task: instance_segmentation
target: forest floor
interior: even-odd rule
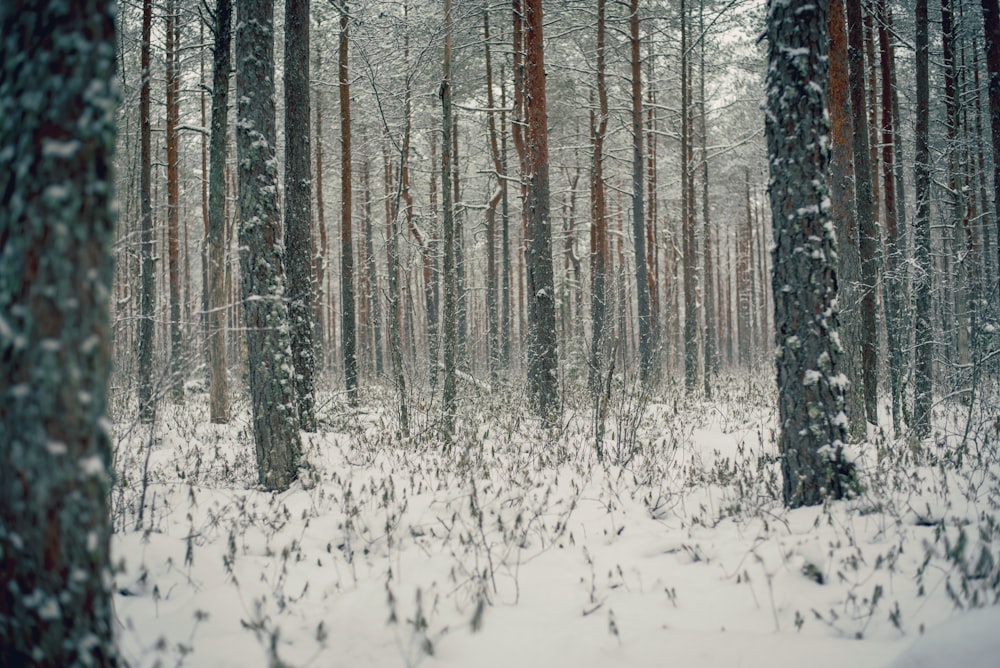
[[[120,648],[131,666],[345,666],[552,667],[757,666],[766,667],[996,666],[1000,648],[1000,578],[1000,409],[995,401],[939,407],[933,440],[920,446],[876,432],[854,453],[865,490],[854,499],[789,511],[780,504],[780,474],[775,456],[773,388],[746,378],[722,382],[712,402],[690,398],[673,386],[647,397],[616,387],[606,413],[602,461],[595,446],[595,411],[585,403],[567,405],[558,428],[544,428],[530,417],[516,389],[491,394],[479,386],[467,386],[453,447],[443,449],[435,427],[438,405],[412,398],[412,435],[399,438],[392,392],[375,386],[352,408],[338,394],[322,397],[320,432],[303,435],[307,469],[288,492],[273,494],[259,490],[246,401],[228,426],[209,423],[206,396],[194,389],[183,406],[161,405],[154,427],[119,420],[115,457],[117,482],[112,499]]]

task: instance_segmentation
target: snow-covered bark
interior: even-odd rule
[[[248,0],[238,4],[236,41],[237,135],[240,265],[255,443],[260,483],[269,489],[283,490],[295,479],[301,448],[295,399],[294,376],[284,281],[283,250],[279,242],[281,219],[278,205],[274,84],[273,31],[273,0]]]
[[[779,441],[786,503],[792,507],[819,503],[828,496],[841,497],[846,487],[842,450],[848,420],[843,410],[845,378],[839,368],[841,351],[837,329],[837,267],[835,230],[830,215],[827,176],[829,153],[829,123],[825,108],[828,39],[827,34],[828,4],[823,0],[772,0],[769,5],[767,27],[769,66],[766,82],[765,124],[769,158],[770,179],[769,189],[775,239],[773,285],[780,428]]]
[[[0,666],[117,665],[110,597],[108,490],[111,482],[109,425],[106,410],[111,338],[109,309],[115,217],[111,190],[117,102],[114,3],[107,0],[80,0],[45,3],[0,2],[0,255],[0,599]]]

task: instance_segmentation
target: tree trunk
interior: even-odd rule
[[[712,395],[712,378],[718,375],[719,366],[717,342],[716,295],[714,282],[713,243],[709,196],[709,175],[707,137],[707,104],[705,86],[705,63],[706,49],[705,45],[704,0],[699,5],[700,59],[699,63],[700,105],[700,141],[702,176],[702,205],[704,241],[703,254],[704,278],[704,313],[705,329],[704,352],[704,391],[707,399]]]
[[[167,192],[167,237],[170,351],[170,383],[171,397],[176,401],[183,400],[184,393],[182,316],[181,311],[181,286],[179,200],[179,144],[178,137],[180,76],[178,59],[179,45],[179,31],[177,26],[178,0],[168,0],[166,7],[166,49],[165,53],[166,67],[166,150]]]
[[[352,221],[352,195],[350,83],[348,66],[349,20],[347,0],[340,5],[340,26],[338,48],[338,70],[341,141],[341,304],[342,311],[341,341],[345,375],[345,384],[351,402],[356,403],[358,396],[358,376],[356,346],[356,323],[354,289],[354,267]]]
[[[115,208],[113,197],[117,108],[115,2],[82,0],[61,5],[7,2],[0,4],[0,165],[0,324],[0,544],[0,666],[118,666],[111,587],[109,498],[113,474],[107,400],[111,355],[110,299],[114,269]]]
[[[442,83],[440,89],[442,108],[442,184],[443,232],[444,239],[443,260],[444,299],[442,319],[443,333],[443,352],[444,372],[442,401],[443,415],[443,431],[446,442],[449,446],[453,435],[457,397],[456,371],[458,336],[458,315],[456,269],[455,263],[456,255],[455,224],[452,197],[452,130],[451,67],[452,35],[452,9],[451,0],[445,0],[445,39]]]
[[[692,90],[688,34],[688,12],[686,0],[680,0],[681,40],[681,109],[682,121],[681,140],[683,235],[684,289],[684,339],[685,385],[689,391],[697,387],[699,372],[698,347],[699,313],[697,291],[697,249],[694,184]]]
[[[226,324],[225,260],[227,236],[226,231],[226,208],[225,175],[228,139],[228,103],[231,62],[232,0],[217,0],[212,30],[214,34],[211,143],[210,152],[208,256],[209,261],[208,336],[210,418],[213,423],[227,423],[230,418],[230,408],[227,373]]]
[[[837,335],[836,237],[829,219],[826,178],[828,152],[822,139],[829,135],[824,89],[814,84],[827,78],[828,19],[826,3],[808,0],[771,4],[767,26],[769,66],[766,81],[765,129],[768,147],[771,185],[769,189],[775,238],[773,288],[775,308],[775,337],[780,429],[778,442],[782,468],[784,502],[791,507],[822,503],[826,497],[841,498],[848,484],[842,454],[846,422],[843,412],[844,378],[838,366],[841,353]]]
[[[865,87],[864,44],[864,30],[861,0],[846,0],[848,32],[848,59],[854,140],[853,151],[855,178],[855,207],[858,226],[860,255],[861,327],[861,374],[863,383],[865,416],[868,424],[877,425],[878,371],[878,325],[876,317],[876,304],[878,273],[877,234],[875,219],[875,196],[872,189],[872,170],[867,118],[868,110]]]
[[[525,141],[528,171],[525,175],[528,189],[527,209],[528,213],[527,246],[527,293],[529,322],[528,333],[528,386],[530,402],[539,415],[549,420],[553,419],[558,409],[558,368],[555,314],[555,295],[551,237],[548,142],[543,38],[542,0],[524,0],[524,36],[525,58],[524,90],[526,115]]]
[[[486,88],[488,113],[489,149],[498,182],[498,186],[494,195],[490,198],[486,214],[487,228],[486,234],[487,254],[487,283],[488,367],[491,383],[495,384],[499,378],[498,373],[500,362],[498,290],[498,273],[496,252],[497,236],[496,212],[503,196],[506,175],[503,172],[497,131],[491,52],[489,10],[484,8],[483,19],[485,58]]]
[[[275,147],[276,135],[273,39],[273,0],[246,0],[238,5],[236,42],[237,130],[237,157],[239,181],[239,235],[243,310],[245,322],[254,436],[257,457],[259,484],[270,490],[285,490],[297,476],[301,447],[296,408],[287,305],[285,301],[284,268],[279,242],[281,227]]]
[[[641,76],[639,0],[629,0],[629,31],[631,75],[632,149],[632,213],[639,343],[640,378],[642,382],[648,382],[652,361],[653,346],[651,332],[650,311],[646,256],[646,237],[644,203],[644,172],[642,85]]]
[[[606,282],[608,248],[607,231],[607,215],[603,171],[603,144],[608,122],[608,103],[605,67],[605,22],[606,0],[597,0],[597,50],[596,54],[598,106],[597,115],[591,110],[591,132],[593,152],[590,183],[592,220],[590,244],[591,272],[591,311],[592,333],[588,382],[592,398],[598,399],[602,391],[603,370],[606,360],[606,349],[605,336],[608,292]]]
[[[915,167],[916,213],[914,221],[914,273],[913,286],[915,306],[915,346],[916,350],[913,425],[918,437],[926,438],[930,433],[933,374],[933,343],[931,297],[932,264],[931,260],[929,110],[928,0],[916,0],[916,88]],[[1000,140],[1000,133],[994,136]]]
[[[310,150],[309,8],[311,0],[286,0],[285,17],[284,88],[285,112],[285,169],[284,176],[285,232],[284,237],[288,285],[287,289],[296,395],[301,430],[312,431],[316,430],[315,399],[315,349],[314,332],[316,309],[316,299],[313,270]]]
[[[151,169],[152,160],[151,137],[150,98],[151,77],[150,68],[152,9],[152,0],[143,0],[141,60],[140,109],[140,222],[141,257],[140,318],[138,326],[138,339],[139,417],[144,424],[152,422],[155,411],[153,364],[155,294],[154,241],[151,185]]]
[[[900,242],[899,211],[896,195],[895,169],[897,136],[892,105],[892,95],[895,84],[895,72],[893,50],[890,34],[892,23],[891,11],[886,0],[879,0],[876,5],[880,59],[881,86],[882,174],[885,209],[885,222],[887,265],[883,285],[883,297],[885,305],[887,342],[889,357],[889,381],[892,404],[892,414],[895,433],[899,435],[902,423],[902,390],[906,369],[901,332],[902,324],[902,305],[906,303],[905,262]]]

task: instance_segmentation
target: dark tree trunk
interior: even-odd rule
[[[115,209],[112,195],[118,97],[116,80],[115,3],[102,0],[83,0],[61,4],[7,2],[0,4],[0,166],[0,369],[0,616],[0,666],[118,666],[111,589],[109,497],[113,473],[107,402],[112,337],[109,315],[114,269]]]
[[[846,0],[848,31],[848,60],[854,141],[853,142],[855,205],[858,226],[860,255],[861,375],[863,384],[865,416],[869,424],[877,425],[878,355],[878,325],[876,317],[876,304],[878,273],[877,234],[875,219],[875,197],[872,187],[872,169],[869,145],[868,108],[865,84],[864,30],[861,0]]]
[[[699,372],[698,346],[699,314],[697,288],[697,252],[694,179],[692,91],[688,33],[688,8],[685,0],[680,0],[681,38],[681,113],[682,119],[681,142],[683,233],[684,295],[684,342],[685,386],[689,391],[697,387]]]
[[[608,248],[607,231],[607,216],[603,172],[603,142],[607,130],[608,106],[605,66],[605,22],[606,0],[597,0],[597,50],[596,54],[598,107],[596,115],[591,111],[591,131],[593,152],[590,183],[592,220],[590,244],[591,264],[591,288],[592,292],[591,309],[592,334],[588,380],[591,394],[595,399],[599,397],[602,389],[603,370],[606,359],[605,331],[607,315],[607,291],[606,281]]]
[[[312,264],[311,199],[310,141],[309,14],[310,0],[286,0],[285,17],[284,89],[285,111],[285,170],[284,174],[285,196],[285,243],[288,301],[296,395],[301,429],[307,431],[316,431],[315,402],[315,352],[314,333],[316,301]]]
[[[442,82],[440,90],[442,106],[442,184],[443,232],[444,239],[443,262],[444,298],[442,319],[443,331],[443,354],[444,372],[442,401],[444,435],[449,444],[453,433],[457,397],[456,372],[458,337],[458,302],[456,272],[456,251],[455,226],[452,196],[452,132],[451,67],[452,37],[452,13],[451,0],[445,0],[445,39]]]
[[[831,204],[831,219],[836,225],[838,244],[838,273],[841,332],[843,349],[842,368],[850,381],[844,393],[849,420],[849,437],[858,442],[865,437],[865,407],[861,360],[860,265],[859,239],[854,194],[854,141],[849,83],[848,42],[844,0],[830,0],[829,26],[830,58],[828,83],[831,147],[829,176]]]
[[[629,0],[629,29],[631,81],[632,144],[632,214],[636,286],[640,367],[640,377],[643,382],[647,381],[651,370],[653,347],[651,329],[646,257],[646,226],[644,206],[644,158],[643,141],[644,137],[641,74],[639,0]]]
[[[526,117],[525,140],[528,171],[525,175],[528,191],[527,263],[528,339],[528,387],[531,404],[541,417],[553,419],[558,408],[558,368],[555,314],[555,295],[551,235],[548,144],[542,10],[542,0],[523,0],[525,63],[524,85]]]
[[[498,273],[496,252],[497,236],[497,209],[503,197],[506,176],[503,172],[503,167],[499,148],[493,87],[493,74],[491,53],[489,12],[487,8],[483,14],[486,86],[488,114],[489,148],[498,183],[495,194],[490,198],[486,215],[487,229],[486,233],[487,253],[487,279],[488,367],[491,383],[496,383],[499,377],[498,372],[500,361],[498,289]]]
[[[140,117],[140,257],[141,286],[138,343],[139,413],[141,422],[152,422],[155,410],[153,362],[155,291],[154,242],[151,183],[152,150],[151,145],[150,92],[151,80],[150,63],[152,11],[152,0],[143,0],[141,59]]]
[[[352,403],[358,400],[358,375],[356,345],[356,321],[354,291],[354,267],[352,217],[352,195],[350,82],[348,66],[349,20],[347,1],[344,0],[340,7],[340,26],[338,48],[338,70],[341,141],[341,297],[341,340],[346,389]]]
[[[285,302],[284,270],[280,245],[281,219],[278,201],[278,183],[275,153],[276,132],[273,39],[273,0],[247,0],[239,4],[236,36],[237,152],[239,183],[239,233],[243,311],[245,321],[254,435],[260,484],[270,490],[285,490],[296,477],[301,451],[295,398],[287,306]]]
[[[326,342],[333,340],[332,331],[328,332],[327,321],[327,313],[333,306],[327,303],[327,297],[333,298],[333,291],[328,289],[326,284],[327,266],[329,251],[323,192],[323,173],[324,169],[323,150],[323,122],[324,114],[322,90],[318,87],[313,93],[315,102],[315,162],[314,173],[316,208],[316,220],[319,242],[314,261],[314,267],[316,275],[316,334],[315,349],[317,358],[316,365],[318,369],[327,369],[332,357],[327,351]],[[318,43],[315,52],[315,77],[320,76],[323,50]]]
[[[779,447],[784,484],[784,501],[791,507],[821,503],[827,496],[838,498],[847,490],[841,449],[846,436],[843,403],[844,378],[838,366],[841,353],[837,336],[835,234],[829,219],[826,187],[828,150],[822,138],[829,135],[824,89],[814,84],[827,79],[828,7],[826,1],[793,0],[770,5],[767,27],[769,65],[766,83],[765,127],[770,165],[770,197],[775,240],[773,284],[777,378],[780,422]]]
[[[929,112],[928,0],[916,0],[916,84],[915,171],[916,211],[913,230],[915,267],[913,283],[914,298],[915,346],[914,428],[919,438],[927,437],[930,433],[933,373],[933,344],[931,294],[932,267],[931,262]]]
[[[906,303],[905,260],[900,239],[899,212],[900,206],[897,201],[895,172],[897,136],[892,105],[892,97],[895,84],[895,72],[893,47],[890,36],[892,25],[891,11],[886,0],[878,0],[876,7],[880,56],[881,90],[882,174],[885,209],[885,223],[887,264],[883,286],[883,296],[885,304],[887,343],[889,358],[889,379],[894,429],[898,435],[902,424],[902,400],[903,380],[906,372],[903,340],[901,335],[902,321],[902,305]]]
[[[227,236],[226,231],[225,173],[228,141],[228,104],[231,58],[232,0],[217,0],[213,26],[214,40],[211,138],[210,145],[208,258],[209,262],[208,331],[209,381],[210,389],[210,420],[216,423],[227,423],[230,418],[230,410],[227,374],[226,325],[225,257]]]
[[[178,136],[180,76],[178,58],[179,46],[177,20],[178,7],[177,0],[168,0],[166,7],[166,52],[166,160],[167,182],[167,235],[170,359],[170,383],[171,397],[176,401],[182,401],[184,394],[183,354],[183,340],[181,306],[181,277],[179,199],[179,140]]]
[[[718,375],[719,369],[717,338],[718,324],[716,314],[717,293],[714,281],[715,275],[713,238],[710,212],[708,151],[707,144],[707,106],[705,84],[705,58],[706,57],[704,11],[705,0],[701,0],[699,7],[700,58],[699,63],[700,105],[700,142],[702,177],[702,208],[703,226],[704,308],[705,333],[704,346],[704,391],[707,398],[712,396],[712,378]]]

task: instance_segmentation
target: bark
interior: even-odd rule
[[[449,446],[453,434],[457,397],[456,372],[458,337],[458,302],[456,272],[456,248],[454,212],[452,198],[452,131],[451,66],[452,42],[452,9],[451,0],[445,0],[445,38],[442,81],[440,89],[442,108],[442,184],[443,230],[444,242],[443,257],[444,300],[442,317],[443,335],[443,354],[444,372],[442,400],[444,437]]]
[[[493,87],[493,74],[491,52],[489,10],[484,8],[483,19],[487,104],[488,110],[488,137],[490,153],[498,182],[496,191],[489,201],[486,215],[487,227],[486,237],[487,249],[487,282],[488,366],[491,383],[495,384],[499,378],[498,373],[500,361],[498,290],[498,273],[496,252],[497,236],[497,208],[503,198],[505,185],[502,161],[499,147]]]
[[[629,30],[631,77],[632,147],[632,211],[639,345],[640,378],[642,382],[648,382],[652,362],[653,346],[651,330],[646,250],[646,226],[644,204],[644,139],[641,72],[639,0],[629,0]]]
[[[848,31],[848,59],[853,128],[854,133],[853,152],[855,176],[855,206],[858,227],[860,256],[861,376],[863,386],[865,416],[868,424],[878,425],[878,325],[876,317],[876,304],[878,275],[877,232],[875,217],[875,196],[872,189],[872,166],[870,158],[867,96],[865,88],[864,45],[864,30],[861,0],[846,0]]]
[[[546,420],[553,420],[558,409],[558,368],[555,314],[555,297],[551,234],[549,178],[549,163],[543,35],[542,0],[524,0],[524,35],[525,57],[524,89],[526,126],[525,137],[528,170],[526,174],[528,223],[526,240],[527,255],[528,349],[527,353],[529,399],[535,411]]]
[[[141,60],[140,109],[140,269],[141,276],[140,299],[140,318],[138,326],[138,344],[139,412],[140,420],[145,423],[152,422],[155,411],[155,400],[153,396],[153,351],[155,296],[154,241],[151,184],[152,151],[151,146],[150,92],[151,83],[150,66],[152,11],[152,0],[143,0]]]
[[[181,306],[181,277],[179,199],[179,142],[178,138],[180,73],[178,60],[179,46],[179,31],[177,27],[178,0],[168,0],[166,7],[166,44],[165,48],[166,70],[166,160],[167,182],[167,236],[170,360],[170,383],[171,397],[176,401],[183,401],[184,391],[183,364],[183,342]]]
[[[685,387],[690,391],[698,385],[699,370],[698,349],[699,312],[697,290],[697,251],[694,179],[692,89],[688,31],[688,12],[686,0],[680,0],[681,26],[681,110],[682,122],[681,139],[683,231],[684,293],[684,341]]]
[[[700,57],[699,67],[700,101],[700,140],[702,179],[702,211],[704,239],[703,249],[705,334],[704,341],[704,391],[707,399],[712,395],[712,378],[718,375],[719,367],[717,336],[718,324],[716,313],[716,304],[717,300],[715,278],[714,252],[709,195],[709,173],[707,139],[707,106],[705,86],[705,43],[704,0],[699,5]]]
[[[589,372],[589,389],[595,400],[601,395],[606,346],[605,335],[607,315],[607,291],[606,279],[608,251],[607,228],[607,211],[603,172],[603,144],[608,122],[608,103],[605,68],[605,51],[606,47],[605,24],[606,0],[597,0],[597,50],[596,54],[598,106],[597,113],[591,112],[591,132],[593,152],[591,171],[591,207],[592,219],[590,245],[591,269],[591,311],[592,333]]]
[[[840,350],[837,333],[837,309],[836,236],[830,220],[826,178],[828,151],[824,137],[829,135],[824,89],[814,83],[827,79],[828,5],[825,1],[793,0],[770,4],[767,25],[769,67],[766,82],[765,124],[770,170],[769,190],[775,237],[773,287],[775,310],[775,337],[780,429],[778,441],[783,478],[784,501],[790,507],[818,504],[828,497],[840,498],[850,485],[842,455],[846,421],[843,411],[844,378],[839,368]]]
[[[217,0],[212,31],[214,35],[213,64],[212,113],[209,186],[208,275],[209,280],[208,313],[208,336],[210,419],[215,423],[227,423],[230,418],[230,410],[227,371],[225,265],[226,243],[226,208],[225,175],[228,139],[228,102],[231,70],[232,6],[231,0]]]
[[[115,208],[113,197],[117,105],[115,3],[104,0],[83,0],[62,4],[5,2],[0,5],[0,189],[0,393],[0,638],[0,666],[118,666],[111,587],[109,498],[113,474],[107,398],[111,360],[110,300],[114,270]]]
[[[323,124],[324,112],[322,91],[318,86],[313,92],[315,103],[315,121],[314,125],[315,147],[315,161],[314,172],[316,211],[316,221],[319,243],[315,250],[314,267],[316,278],[316,319],[315,338],[316,364],[317,369],[327,368],[331,356],[326,353],[326,342],[332,340],[332,332],[328,332],[327,321],[328,307],[326,301],[326,295],[332,296],[332,291],[328,291],[326,283],[327,265],[329,254],[328,238],[325,214],[323,187]],[[319,46],[318,41],[315,51],[315,76],[319,77],[321,70],[323,49]]]
[[[931,291],[932,268],[931,264],[930,211],[929,94],[928,6],[928,0],[916,0],[916,84],[915,171],[916,211],[913,226],[914,248],[914,270],[913,287],[915,307],[914,313],[915,337],[915,374],[913,426],[919,438],[926,438],[930,433],[933,362]]]
[[[885,210],[885,234],[887,266],[883,283],[883,297],[885,305],[887,344],[889,356],[889,380],[894,428],[898,436],[902,422],[902,389],[906,370],[902,336],[902,306],[906,301],[905,262],[900,241],[899,206],[897,202],[895,172],[897,135],[892,105],[892,93],[895,86],[895,73],[893,47],[890,35],[892,24],[891,11],[886,0],[878,0],[876,7],[880,58],[881,88],[882,175]]]
[[[254,435],[260,484],[268,490],[285,490],[297,476],[301,447],[295,400],[288,313],[285,301],[284,267],[280,243],[281,219],[278,201],[278,182],[275,151],[276,133],[273,41],[273,0],[247,0],[238,5],[236,41],[237,153],[239,184],[239,234],[243,311],[245,325]]]
[[[354,266],[352,220],[352,174],[350,84],[348,65],[349,25],[348,3],[344,1],[340,6],[340,26],[338,48],[338,71],[341,141],[341,311],[341,341],[347,391],[352,404],[358,399],[358,375],[356,345],[356,321],[354,291]]]
[[[286,255],[287,289],[296,395],[301,430],[316,431],[315,398],[315,372],[316,368],[314,332],[316,308],[316,299],[313,268],[310,149],[309,20],[310,0],[286,0],[285,16],[284,90],[285,112],[285,163],[284,180],[285,228],[284,239]]]
[[[837,224],[839,301],[841,308],[841,334],[843,345],[843,369],[849,381],[845,396],[847,414],[849,418],[849,435],[853,441],[861,441],[865,435],[865,404],[862,377],[861,351],[860,274],[860,255],[854,187],[854,136],[852,126],[852,113],[849,87],[848,42],[844,0],[830,0],[829,26],[830,40],[830,59],[828,83],[831,138],[831,154],[829,175],[831,203],[831,219]]]

